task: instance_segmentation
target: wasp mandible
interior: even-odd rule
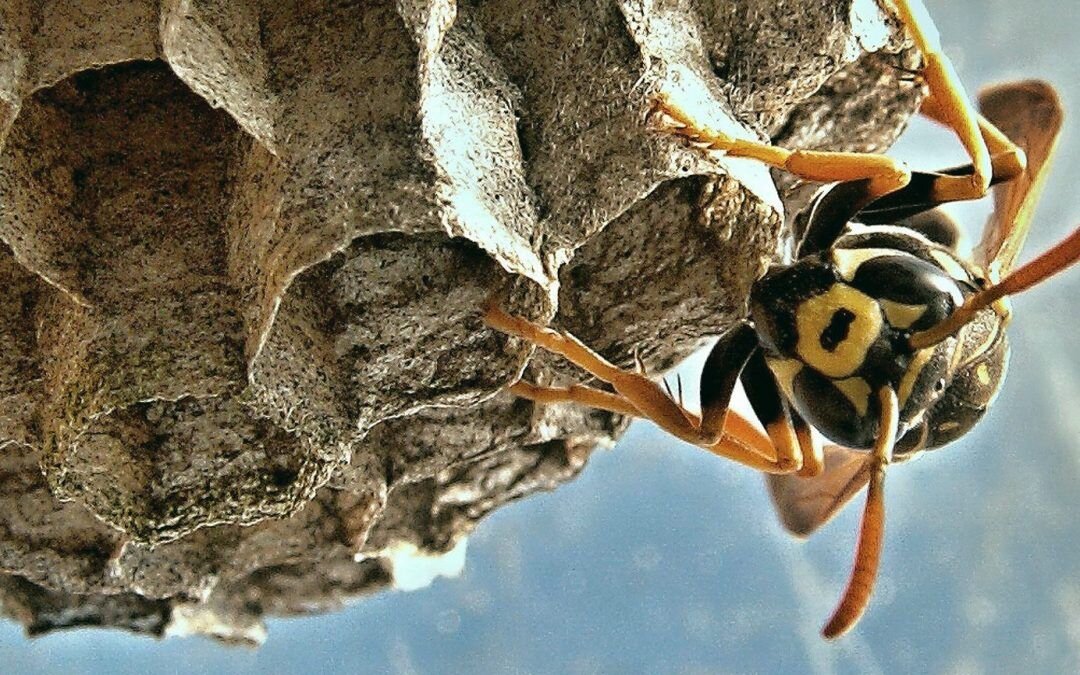
[[[689,412],[664,388],[641,373],[620,369],[567,333],[555,331],[488,306],[484,318],[489,326],[562,356],[609,385],[614,392],[588,386],[546,387],[519,381],[509,389],[516,395],[543,403],[570,402],[650,420],[681,440],[765,473],[781,520],[790,532],[804,537],[825,522],[864,486],[868,487],[851,578],[822,635],[834,639],[850,629],[864,613],[873,589],[884,534],[884,481],[888,465],[945,445],[967,432],[984,414],[1002,385],[1009,352],[1004,330],[1011,316],[1006,297],[1030,288],[1080,259],[1080,229],[1031,261],[1014,269],[1062,122],[1063,113],[1054,90],[1045,83],[1030,81],[1002,85],[983,93],[976,113],[938,42],[931,22],[911,0],[890,0],[923,57],[922,76],[929,92],[919,112],[953,130],[971,160],[968,165],[931,172],[913,172],[903,162],[878,154],[796,151],[727,136],[703,127],[665,98],[656,100],[652,114],[698,148],[754,159],[812,181],[826,183],[807,208],[803,232],[792,261],[771,267],[752,287],[747,318],[718,339],[706,361],[701,376],[701,415]],[[982,198],[995,185],[995,208],[971,260],[959,255],[955,225],[935,209],[945,203]],[[736,381],[741,383],[765,433],[728,408]],[[812,428],[835,444],[821,447]]]

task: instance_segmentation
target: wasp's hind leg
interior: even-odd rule
[[[1013,195],[1000,200],[1004,204],[996,209],[1001,215],[992,227],[1000,232],[999,240],[1004,241],[1013,230],[1016,205],[1025,200],[1032,184],[1042,172],[1061,121],[1060,108],[1053,91],[1045,84],[1037,82],[1017,82],[998,86],[980,93],[980,106],[985,114],[978,117],[979,128],[991,154],[991,185],[1002,185]],[[914,229],[928,228],[927,234],[949,228],[943,216],[928,215],[924,218],[915,217],[942,204],[981,197],[968,189],[975,168],[971,163],[934,172],[915,172],[907,186],[884,197],[862,202],[857,214],[858,220],[866,224],[914,224]],[[923,114],[938,121],[943,121],[932,96],[924,103]],[[1010,135],[1024,146],[1019,147]]]
[[[901,20],[910,33],[923,58],[921,73],[929,90],[929,95],[923,105],[922,112],[945,125],[955,133],[971,159],[972,169],[970,174],[949,177],[940,181],[938,188],[942,193],[939,202],[975,199],[987,194],[993,173],[991,151],[980,127],[979,118],[948,57],[943,53],[936,28],[920,2],[908,0],[891,0]]]
[[[641,373],[621,369],[608,361],[568,333],[556,331],[504,312],[496,306],[487,306],[483,319],[491,327],[504,333],[527,340],[548,351],[559,355],[612,386],[616,392],[608,392],[583,385],[564,387],[546,387],[520,381],[510,388],[513,394],[542,403],[573,403],[648,419],[672,435],[717,455],[737,462],[756,470],[771,473],[782,473],[791,469],[776,461],[776,454],[768,439],[742,417],[725,409],[707,408],[707,424],[703,424],[701,417],[688,411],[669,396],[665,389]]]
[[[1012,140],[983,115],[977,115],[978,130],[990,156],[990,186],[1011,181],[1023,174],[1027,165],[1026,154]],[[973,183],[979,165],[973,163],[933,174],[933,180],[927,189],[927,200],[936,204],[982,198],[987,193],[985,188],[976,188]],[[920,113],[933,121],[949,126],[949,118],[941,103],[935,96],[931,95],[923,103]]]

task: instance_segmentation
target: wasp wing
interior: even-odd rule
[[[824,447],[824,471],[816,477],[801,477],[794,475],[767,475],[767,481],[771,497],[781,522],[788,531],[795,536],[806,537],[828,521],[856,494],[869,482],[872,457],[870,453],[832,445]]]
[[[1035,205],[1038,200],[1063,121],[1063,110],[1055,90],[1045,82],[1031,80],[997,85],[981,92],[979,98],[980,112],[1027,154],[1027,170],[1017,178],[994,188],[994,211],[987,224],[981,241],[975,252],[975,261],[986,269],[995,281],[1005,276],[1013,267],[1028,232]]]

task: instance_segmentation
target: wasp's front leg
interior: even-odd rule
[[[726,400],[719,408],[717,399],[705,408],[704,418],[689,411],[670,397],[663,387],[642,374],[617,367],[589,348],[572,335],[554,330],[506,313],[497,307],[489,305],[484,314],[484,320],[491,327],[504,333],[527,340],[544,349],[563,357],[613,387],[615,392],[607,392],[583,385],[573,385],[569,387],[546,387],[524,382],[515,383],[510,390],[516,395],[542,403],[573,403],[648,419],[672,435],[712,453],[765,473],[786,473],[793,469],[789,462],[779,460],[770,440],[744,418],[728,410]],[[741,370],[741,361],[733,354],[733,359]],[[737,370],[730,386],[737,377]]]

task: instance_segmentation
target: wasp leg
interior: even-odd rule
[[[956,185],[956,178],[971,176],[975,168],[969,164],[933,172],[913,172],[907,185],[886,195],[875,194],[869,181],[863,180],[840,183],[827,189],[813,205],[799,251],[799,257],[828,249],[842,233],[848,222],[854,218],[867,225],[898,223],[906,219],[914,219],[908,225],[928,235],[930,239],[951,248],[958,238],[958,233],[941,212],[919,217],[942,203],[971,198],[965,194],[958,195],[948,186]],[[987,144],[993,152],[991,164],[991,185],[1013,181],[1023,175],[1027,164],[1027,155],[990,121],[980,116],[979,124]],[[960,184],[970,185],[966,178]]]
[[[646,417],[652,420],[668,432],[695,445],[709,445],[719,440],[716,436],[703,434],[686,411],[671,399],[659,385],[641,374],[621,369],[608,361],[568,333],[556,331],[509,314],[494,306],[488,306],[484,314],[484,321],[491,327],[504,333],[525,339],[546,350],[561,356],[598,378],[610,384]]]
[[[910,181],[911,171],[903,162],[881,154],[863,153],[793,150],[754,141],[730,137],[720,132],[699,126],[685,112],[666,99],[660,98],[654,102],[655,112],[665,119],[670,130],[704,149],[725,151],[728,156],[751,158],[786,171],[806,180],[818,182],[842,182],[867,180],[867,190],[872,197],[883,196],[904,187]]]
[[[791,473],[790,467],[782,464],[777,460],[775,451],[769,438],[764,435],[750,422],[734,411],[730,411],[724,420],[723,434],[719,443],[704,449],[717,455],[736,461],[760,472],[776,475]]]
[[[576,384],[564,387],[551,387],[538,385],[524,381],[518,381],[507,390],[516,396],[543,404],[572,403],[619,414],[636,417],[641,416],[641,412],[623,396],[584,385]]]
[[[779,472],[769,440],[749,422],[736,413],[732,412],[725,417],[721,441],[709,446],[698,446],[723,458],[735,461],[755,470],[774,474]],[[510,392],[522,398],[544,404],[571,403],[635,417],[645,417],[626,398],[621,395],[577,384],[566,387],[545,387],[526,382],[519,382],[509,388]],[[688,416],[696,420],[694,414],[687,412]]]
[[[803,464],[797,475],[802,478],[814,477],[824,473],[824,452],[822,446],[814,439],[811,426],[794,410],[789,407],[788,411],[801,449]]]
[[[839,184],[827,189],[813,206],[799,252],[800,256],[822,251],[830,247],[843,231],[848,221],[855,218],[866,225],[893,224],[921,214],[947,202],[972,198],[968,195],[950,194],[951,188],[942,186],[955,185],[956,178],[964,178],[963,185],[969,185],[967,178],[975,171],[972,165],[968,164],[932,172],[913,172],[907,185],[886,195],[875,195],[865,180]],[[1027,155],[991,122],[980,116],[980,127],[988,145],[994,152],[991,163],[991,185],[1011,182],[1023,175],[1027,164]],[[935,215],[932,222],[926,219],[918,221],[941,234],[945,241],[955,240],[955,235],[949,233],[949,225]]]
[[[804,461],[800,439],[797,436],[779,388],[766,363],[763,352],[758,348],[750,357],[740,376],[746,394],[757,417],[765,427],[768,435],[777,453],[777,460],[782,466],[790,467],[792,471],[801,471]]]
[[[990,152],[980,130],[977,115],[949,59],[942,51],[936,28],[932,20],[920,3],[913,3],[909,0],[892,0],[900,18],[910,33],[923,58],[922,74],[930,91],[929,104],[924,104],[923,110],[953,130],[970,157],[973,169],[972,174],[941,180],[939,189],[951,198],[942,201],[977,198],[984,195],[989,187],[992,173]]]
[[[990,120],[980,112],[976,118],[980,134],[990,154],[991,168],[991,184],[1008,180],[1023,173],[1026,167],[1026,158],[1022,149]],[[942,108],[941,102],[935,96],[928,96],[922,103],[920,114],[940,124],[947,125],[948,118]],[[974,165],[965,165],[965,174],[972,174],[975,170]]]
[[[857,219],[866,225],[894,224],[930,210],[942,204],[971,197],[957,198],[946,194],[947,190],[941,187],[945,182],[959,177],[971,175],[972,165],[965,165],[932,172],[913,172],[910,182],[903,188],[887,195],[872,200],[857,213]],[[1023,152],[1018,149],[995,155],[992,164],[991,186],[1013,181],[1024,173],[1025,161]]]
[[[733,412],[727,414],[719,430],[702,429],[701,419],[671,399],[659,385],[641,374],[621,369],[608,361],[568,333],[559,332],[506,313],[494,306],[489,306],[484,312],[484,320],[491,327],[504,333],[527,340],[544,349],[563,357],[614,387],[617,395],[597,396],[606,393],[580,385],[563,389],[538,387],[527,383],[515,385],[518,395],[547,403],[560,402],[582,403],[618,412],[631,413],[631,408],[636,410],[636,416],[650,420],[672,435],[717,455],[737,462],[756,470],[769,473],[785,473],[792,469],[779,463],[770,442],[747,421]]]
[[[1026,154],[991,122],[980,114],[976,120],[981,136],[990,153],[990,185],[1011,181],[1023,174],[1027,166]],[[926,187],[926,201],[935,204],[976,199],[984,197],[986,189],[977,189],[972,185],[977,167],[974,163],[930,174],[932,180]],[[948,117],[939,109],[940,103],[932,96],[925,100],[921,111],[924,116],[946,125]],[[913,184],[918,185],[920,181],[913,179]]]
[[[713,346],[702,369],[699,395],[702,412],[702,429],[711,432],[718,432],[723,429],[736,383],[748,360],[758,347],[758,342],[754,329],[749,323],[744,321],[720,337]]]

